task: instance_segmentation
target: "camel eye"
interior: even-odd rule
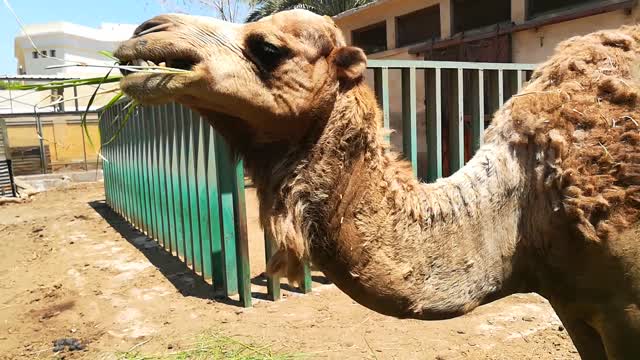
[[[287,55],[287,51],[285,48],[281,48],[261,38],[255,38],[253,39],[249,39],[248,46],[250,51],[253,55],[260,63],[264,67],[268,70],[274,70]]]

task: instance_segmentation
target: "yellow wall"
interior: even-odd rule
[[[67,165],[80,163],[84,161],[83,140],[83,130],[78,120],[81,115],[43,115],[43,136],[45,144],[49,146],[52,166],[56,169]],[[29,116],[6,118],[9,143],[12,148],[18,147],[39,146],[39,139],[35,129],[35,120]],[[85,134],[85,147],[87,159],[90,163],[95,163],[100,140],[96,115],[92,115],[89,119],[88,128],[90,136],[96,148],[94,150]]]

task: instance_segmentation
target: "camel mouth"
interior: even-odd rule
[[[148,68],[148,71],[152,73],[157,72],[164,72],[163,68],[184,70],[187,71],[192,71],[199,62],[193,58],[185,57],[183,58],[169,58],[165,60],[156,58],[152,59],[136,58],[136,59],[124,61],[121,58],[120,64],[124,66],[134,66]],[[135,72],[124,68],[120,68],[120,71],[123,76],[127,76]]]
[[[157,104],[164,103],[174,100],[188,90],[188,87],[202,75],[198,68],[201,60],[196,53],[187,49],[162,49],[165,51],[142,51],[133,44],[129,43],[122,46],[116,51],[115,56],[119,59],[120,71],[123,76],[120,82],[121,89],[127,94],[141,103],[150,104]]]

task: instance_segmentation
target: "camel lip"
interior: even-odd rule
[[[140,57],[129,60],[120,59],[119,63],[123,66],[129,66],[143,69],[148,68],[151,73],[157,72],[161,73],[165,71],[161,68],[167,68],[167,70],[175,69],[188,71],[192,71],[199,62],[193,58],[189,57],[179,58],[180,57],[168,58],[164,60],[160,60],[154,57],[152,61],[151,58]],[[125,68],[120,68],[121,75],[127,76],[135,72]]]
[[[137,70],[141,70],[145,72],[163,72],[163,68],[167,68],[168,72],[172,69],[191,71],[203,60],[195,52],[184,49],[169,51],[143,51],[148,44],[147,40],[140,40],[134,44],[138,46],[132,46],[133,44],[125,44],[117,49],[114,55],[121,66],[130,66],[132,70],[120,68],[120,72],[125,76],[129,75]],[[143,44],[142,48],[137,47]]]

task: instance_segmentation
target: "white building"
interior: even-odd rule
[[[64,62],[53,58],[61,59],[69,63],[104,64],[112,64],[113,62],[99,53],[99,51],[114,51],[119,43],[131,37],[137,25],[104,23],[98,28],[93,28],[66,22],[53,22],[51,23],[27,25],[25,29],[41,52],[46,56],[38,53],[33,47],[27,36],[23,32],[15,38],[15,56],[17,60],[17,73],[31,75],[52,75],[70,77],[80,77],[95,76],[106,73],[106,69],[83,67],[77,67],[53,69],[46,69],[47,66],[64,64]]]
[[[52,22],[52,23],[28,25],[24,28],[41,53],[37,52],[23,31],[15,38],[14,45],[15,56],[17,60],[17,75],[4,75],[0,80],[27,83],[52,81],[57,78],[83,78],[104,76],[109,68],[81,67],[70,67],[47,69],[48,66],[78,63],[93,65],[111,65],[115,62],[98,52],[103,51],[114,51],[121,42],[131,37],[137,25],[103,23],[98,29],[66,22]],[[9,113],[30,113],[37,107],[39,112],[66,111],[84,110],[95,88],[91,86],[83,86],[75,89],[69,88],[62,91],[41,92],[0,90],[0,114]],[[91,109],[100,108],[113,97],[114,93],[107,93],[96,96]],[[102,91],[114,88],[115,84],[105,84],[99,89]],[[63,104],[48,106],[63,99],[69,99]],[[118,73],[117,69],[112,74]]]

